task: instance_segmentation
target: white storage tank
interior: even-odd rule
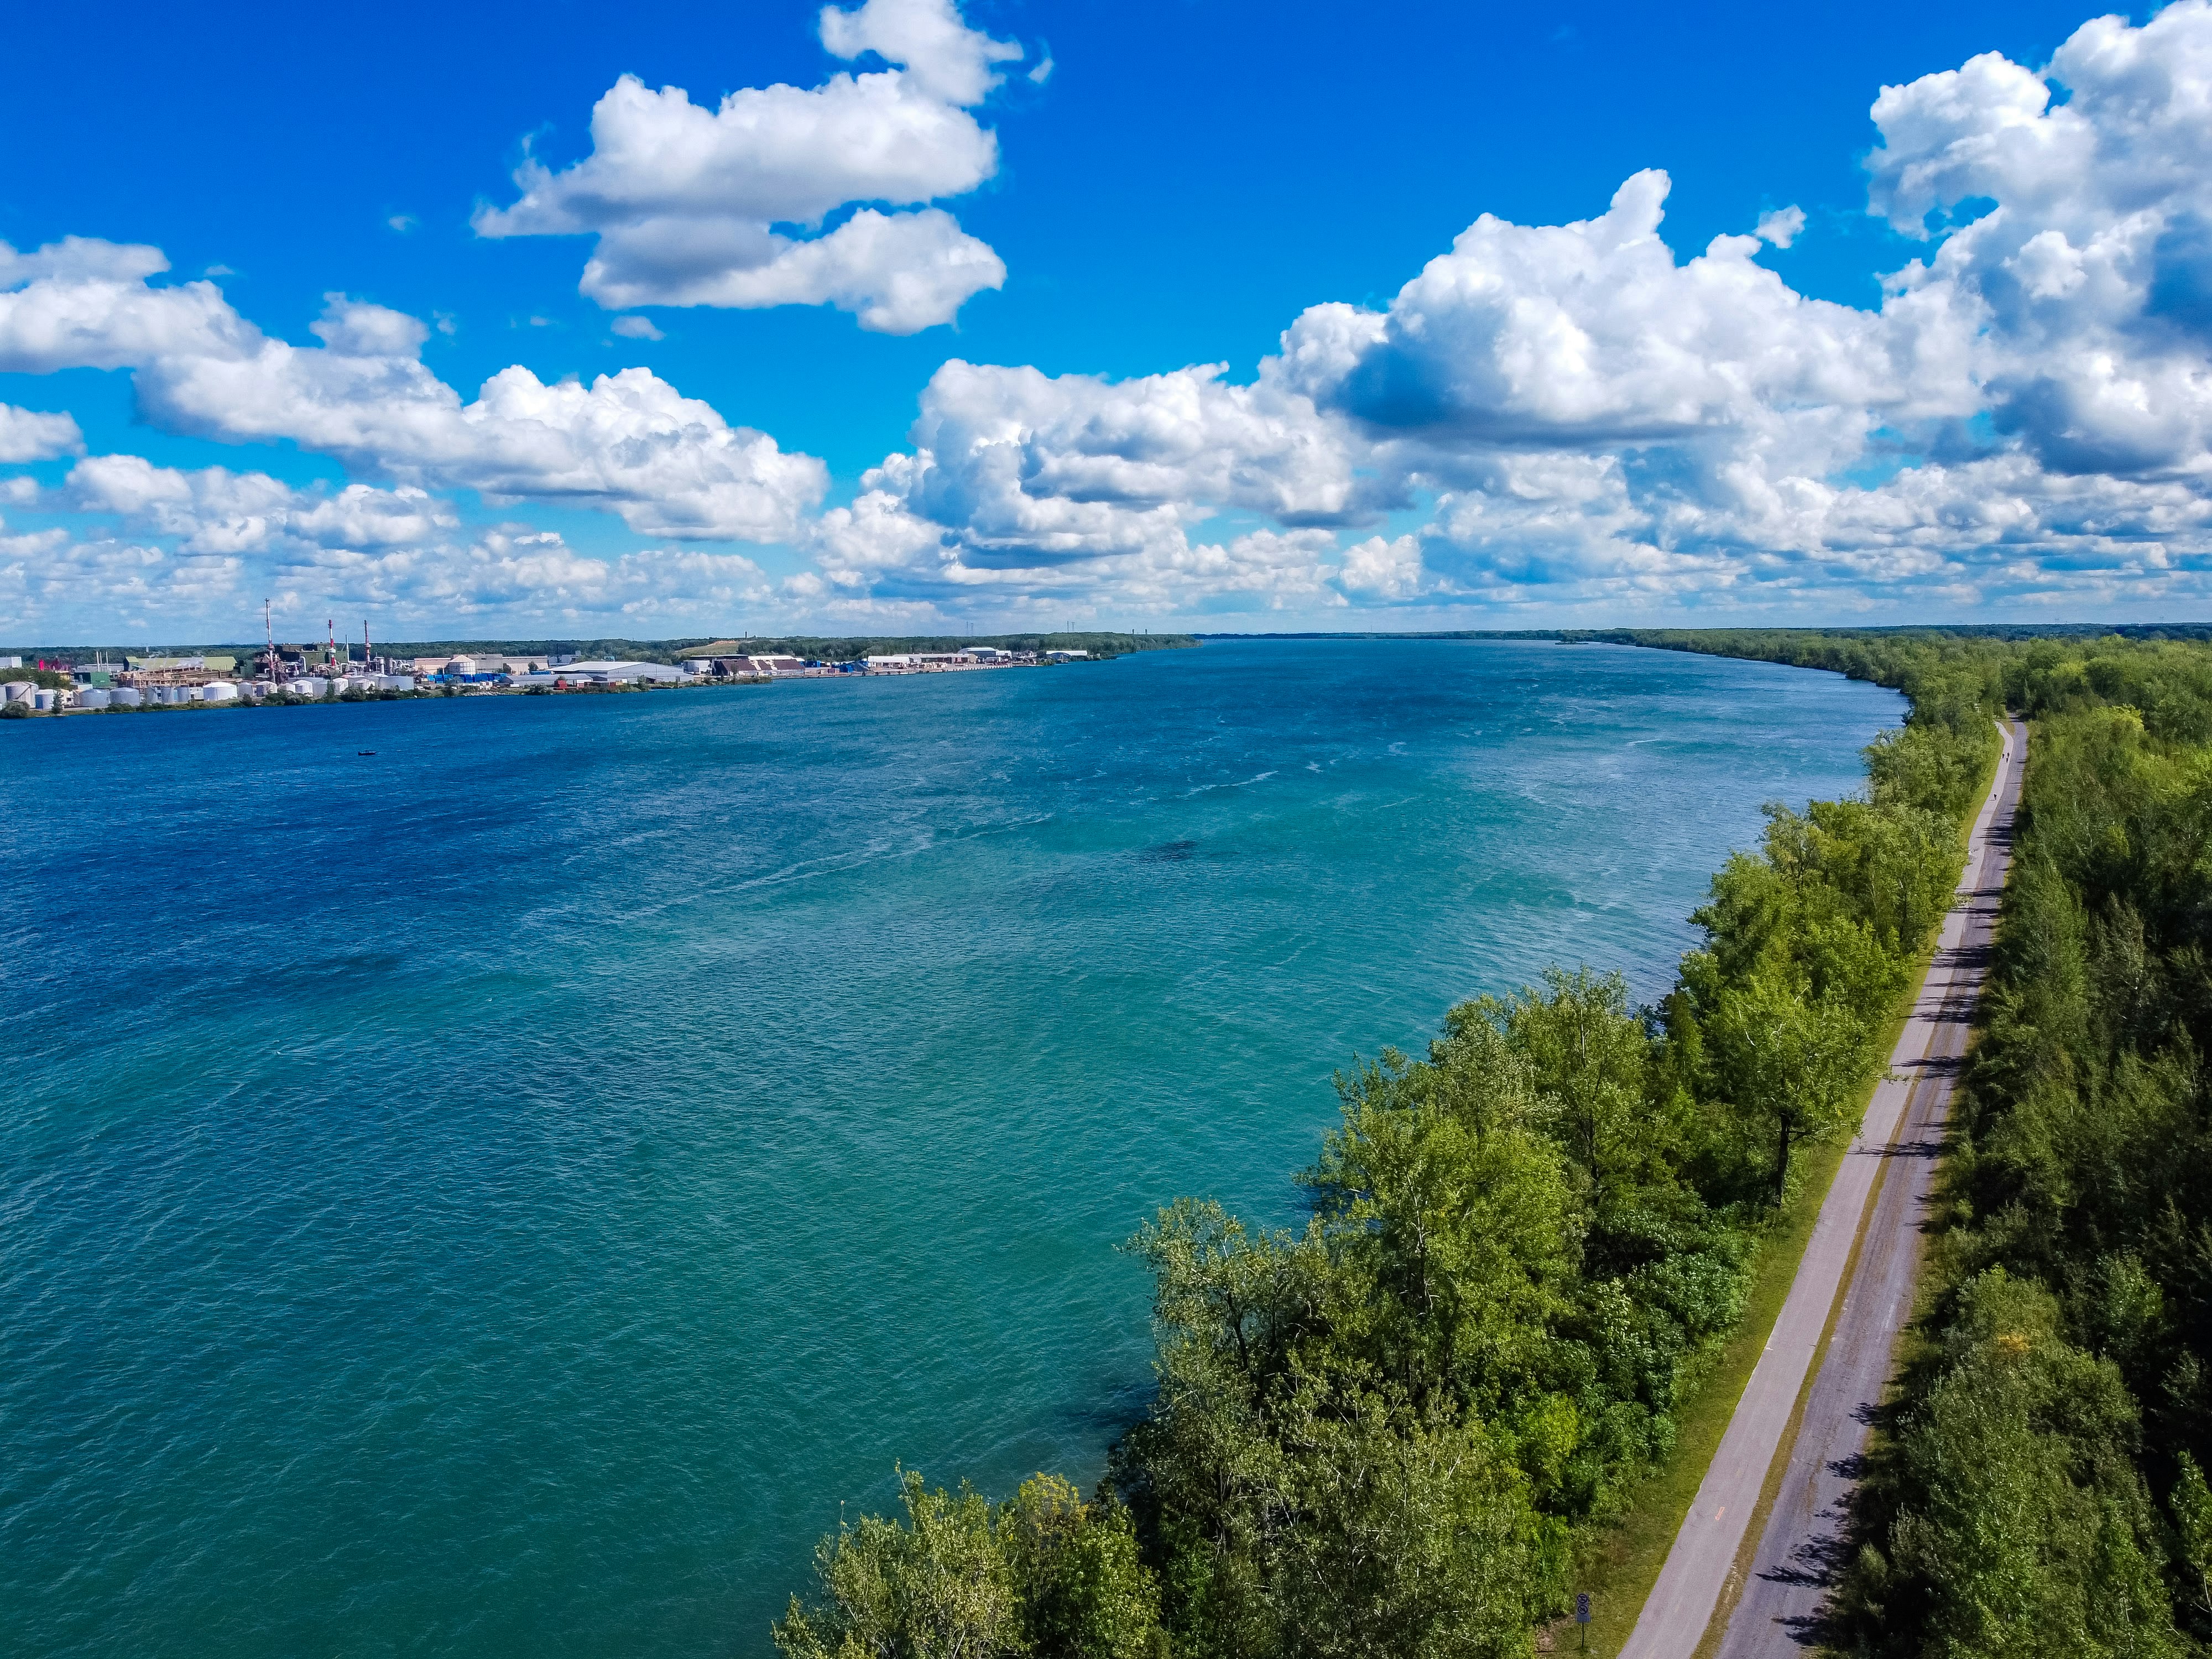
[[[303,676],[289,682],[286,688],[293,695],[309,697],[319,698],[325,694],[328,683],[320,677]]]
[[[121,687],[113,689],[110,695],[112,706],[135,708],[141,706],[143,700],[142,694],[137,688]]]
[[[41,713],[52,713],[58,708],[61,694],[54,690],[38,686],[30,693],[30,700],[34,711]]]
[[[28,699],[35,688],[35,683],[29,681],[14,681],[0,684],[0,704]]]
[[[87,709],[105,709],[109,704],[111,693],[106,689],[88,689],[79,691],[76,706]]]
[[[235,701],[238,696],[238,688],[235,684],[215,680],[200,689],[202,702],[216,702]]]

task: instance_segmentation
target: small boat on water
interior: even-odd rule
[[[377,751],[370,750],[362,750],[356,751],[357,756],[365,757],[374,757]]]

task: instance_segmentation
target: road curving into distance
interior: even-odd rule
[[[2002,727],[2003,747],[1992,787],[1972,825],[1958,904],[1945,919],[1932,964],[1856,1135],[1833,1180],[1780,1315],[1620,1659],[1692,1659],[1718,1615],[1727,1619],[1720,1659],[1794,1654],[1814,1644],[1816,1620],[1840,1561],[1845,1514],[1871,1421],[1890,1379],[1896,1342],[1913,1309],[1923,1223],[1954,1082],[1988,964],[1990,941],[2008,865],[2026,746],[2025,727],[2014,721]],[[1746,1536],[1778,1457],[1784,1461],[1772,1508],[1752,1551]]]

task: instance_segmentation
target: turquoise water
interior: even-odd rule
[[[507,698],[0,726],[0,1051],[11,1060],[0,1109],[0,1649],[14,1656],[755,1655],[840,1504],[886,1504],[893,1461],[1000,1491],[1040,1467],[1088,1480],[1147,1389],[1143,1279],[1110,1246],[1161,1200],[1189,1191],[1278,1220],[1334,1107],[1328,1074],[1354,1053],[1421,1042],[1451,1000],[1524,981],[1553,959],[1622,966],[1643,998],[1663,991],[1710,871],[1757,834],[1759,803],[1856,788],[1858,746],[1902,712],[1895,696],[1828,675],[1630,649],[1492,642],[1233,641],[1079,667],[606,698]]]

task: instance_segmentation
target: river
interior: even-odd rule
[[[1759,805],[1859,788],[1861,744],[1903,714],[1896,695],[1820,673],[1629,648],[1500,641],[1225,641],[1103,664],[611,696],[474,699],[14,722],[0,729],[0,1051],[11,1058],[0,1109],[0,1647],[14,1656],[758,1656],[821,1531],[891,1498],[893,1462],[999,1492],[1039,1468],[1089,1481],[1148,1389],[1145,1281],[1114,1243],[1175,1194],[1210,1193],[1253,1218],[1283,1222],[1334,1104],[1332,1069],[1388,1044],[1418,1048],[1451,1001],[1578,961],[1624,969],[1640,1000],[1664,992],[1711,872],[1759,832]]]

